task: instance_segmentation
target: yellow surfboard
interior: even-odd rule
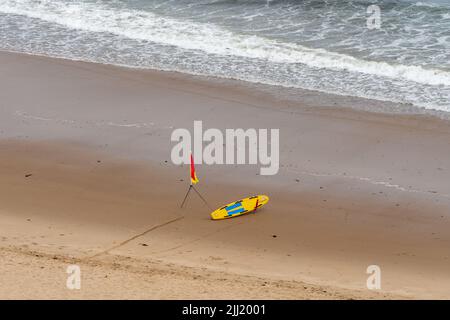
[[[225,219],[234,217],[242,215],[247,213],[252,212],[266,204],[269,200],[269,197],[265,195],[256,195],[258,196],[249,197],[226,205],[218,209],[211,213],[211,218],[214,220]]]

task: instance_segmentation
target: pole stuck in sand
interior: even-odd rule
[[[191,152],[190,161],[191,159],[190,168],[190,185],[188,190],[181,204],[180,208],[184,208],[183,207],[188,197],[191,190],[193,189],[202,200],[205,204],[210,210],[214,210],[212,208],[194,186],[194,185],[198,183],[199,181],[196,175],[194,162],[192,153]]]

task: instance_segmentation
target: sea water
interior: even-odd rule
[[[0,0],[0,50],[6,50],[142,68],[176,71],[193,74],[243,80],[249,82],[292,88],[306,89],[348,96],[361,97],[410,105],[420,110],[436,110],[450,113],[450,0],[413,1],[407,0],[271,0],[90,0]],[[372,13],[367,8],[375,4],[380,10],[379,26],[373,29],[367,25]]]

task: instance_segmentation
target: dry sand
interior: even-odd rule
[[[276,298],[298,299],[419,298],[449,298],[450,286],[450,211],[450,129],[447,122],[427,117],[376,114],[331,108],[314,108],[310,98],[308,105],[281,99],[258,90],[249,90],[239,83],[195,78],[177,74],[137,70],[8,53],[0,53],[0,269],[0,298]],[[203,120],[206,127],[227,128],[280,128],[280,172],[275,176],[259,176],[259,166],[197,166],[200,182],[198,188],[214,207],[246,196],[264,193],[271,197],[269,204],[256,214],[223,221],[210,221],[208,208],[193,194],[186,209],[178,208],[188,185],[188,167],[172,165],[170,135],[174,128],[192,128],[193,120]],[[366,267],[374,264],[380,266],[382,273],[381,290],[371,291],[366,288]],[[82,290],[68,290],[66,268],[70,264],[80,264],[82,275]],[[315,93],[318,106],[331,97]]]

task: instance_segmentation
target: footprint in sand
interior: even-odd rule
[[[220,257],[210,256],[209,255],[209,259],[212,260],[217,261],[224,260],[224,259]]]

